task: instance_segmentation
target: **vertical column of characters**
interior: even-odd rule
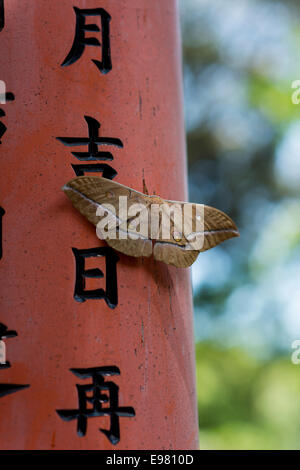
[[[112,381],[105,381],[106,376],[120,375],[120,369],[115,366],[97,366],[83,369],[75,368],[69,370],[81,379],[91,379],[91,383],[83,385],[76,384],[78,395],[78,409],[57,410],[58,415],[64,420],[69,421],[77,418],[77,432],[79,436],[85,436],[87,431],[87,422],[89,418],[106,416],[110,416],[110,428],[101,430],[114,446],[120,441],[119,417],[135,417],[135,410],[131,407],[119,406],[119,387]],[[113,249],[107,246],[83,249],[72,248],[76,268],[74,295],[75,301],[80,302],[103,299],[109,308],[114,309],[118,304],[117,264],[119,257]],[[75,17],[75,34],[72,46],[61,66],[70,66],[80,59],[85,50],[86,46],[101,47],[101,58],[92,60],[101,74],[107,74],[112,68],[110,40],[110,14],[102,8],[82,9],[74,7]],[[76,159],[83,163],[71,165],[77,177],[89,172],[101,173],[103,178],[114,179],[117,175],[116,169],[106,163],[85,163],[99,161],[113,161],[112,152],[99,150],[99,146],[111,146],[123,148],[123,144],[120,139],[113,137],[103,137],[99,135],[100,123],[94,118],[90,116],[84,116],[88,129],[88,137],[56,137],[65,146],[73,147],[78,146],[87,146],[86,151],[76,152],[71,152]],[[86,269],[85,264],[86,259],[92,257],[105,259],[105,288],[91,289],[86,289],[86,280],[90,278],[99,279],[104,277],[103,271],[98,268]],[[100,27],[94,23],[87,23],[87,16],[100,19]],[[87,37],[85,32],[95,32],[100,34],[100,40],[96,37]]]
[[[14,330],[8,330],[8,327],[2,323],[0,323],[0,370],[6,369],[11,367],[10,362],[6,360],[6,345],[4,339],[12,338],[17,336],[17,332]],[[0,398],[28,387],[28,384],[24,385],[9,383],[0,383]],[[0,80],[0,103],[3,104],[16,100],[12,92],[6,92],[6,85],[4,81]],[[0,261],[3,256],[3,218],[5,214],[4,207],[0,207]],[[5,9],[4,0],[0,0],[0,32],[2,31],[5,25]],[[2,142],[1,140],[7,129],[6,125],[0,121],[0,145]],[[7,116],[2,108],[0,108],[0,118]]]

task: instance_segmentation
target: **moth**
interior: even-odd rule
[[[120,252],[133,257],[149,257],[153,254],[155,259],[177,267],[190,267],[197,258],[199,253],[207,250],[230,238],[239,236],[238,229],[229,216],[217,209],[206,205],[166,200],[158,196],[145,194],[103,177],[81,176],[71,180],[62,188],[76,209],[90,222],[96,226],[96,231],[99,238],[105,239],[109,246]]]

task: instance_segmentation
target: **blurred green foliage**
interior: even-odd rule
[[[231,216],[238,226],[241,236],[200,255],[193,267],[193,280],[197,352],[197,382],[201,447],[213,449],[298,449],[300,428],[300,368],[291,363],[291,343],[300,336],[300,106],[292,103],[292,81],[300,79],[300,3],[292,0],[180,0],[183,47],[183,61],[190,200],[219,208]]]
[[[215,346],[207,341],[197,345],[196,352],[197,364],[196,368],[197,380],[200,438],[200,448],[206,449],[299,449],[300,417],[299,397],[300,393],[300,364],[298,369],[289,358],[279,356],[267,360],[257,359],[248,354],[242,349],[237,347],[226,349]]]

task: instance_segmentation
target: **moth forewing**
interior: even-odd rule
[[[149,233],[151,240],[159,240],[160,229],[161,221],[161,210],[160,206],[162,205],[156,203],[152,203],[151,205],[150,203],[150,219],[149,223],[150,229],[150,233]]]
[[[171,241],[180,242],[182,239],[182,204],[175,202],[171,203],[169,202],[165,202],[160,205],[161,215],[161,241]]]
[[[128,209],[128,232],[129,238],[135,240],[139,238],[148,239],[148,211],[147,204],[142,202],[138,203],[132,203]]]
[[[155,203],[151,203],[153,204],[150,204],[150,239],[155,240],[159,239],[160,227],[160,204]]]
[[[186,250],[186,247],[173,243],[161,242],[157,242],[154,246],[153,254],[155,259],[177,267],[187,267],[191,265],[197,258],[199,252],[194,250]]]
[[[184,203],[184,234],[187,241],[188,242],[185,248],[188,250],[195,250],[199,251],[203,248],[204,244],[204,204],[200,204]]]
[[[96,233],[99,239],[116,238],[116,231],[117,223],[116,210],[113,204],[105,203],[98,206],[96,212],[96,216],[103,217],[99,221],[96,226]]]
[[[118,238],[121,239],[127,239],[128,237],[127,225],[128,215],[128,197],[126,196],[119,196],[119,217],[120,221],[118,233]]]

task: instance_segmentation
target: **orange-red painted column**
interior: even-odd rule
[[[6,347],[6,360],[0,366],[0,449],[196,449],[198,442],[190,272],[147,259],[137,259],[118,254],[118,262],[111,252],[97,250],[106,243],[97,239],[94,227],[74,210],[61,188],[75,173],[104,175],[142,192],[144,179],[149,192],[171,200],[187,200],[185,142],[182,109],[182,88],[178,14],[175,1],[171,0],[22,0],[4,0],[0,23],[0,78],[6,85],[6,104],[1,104],[0,127],[0,171],[2,239],[2,258],[0,262],[0,336]],[[105,146],[99,137],[108,139]]]

